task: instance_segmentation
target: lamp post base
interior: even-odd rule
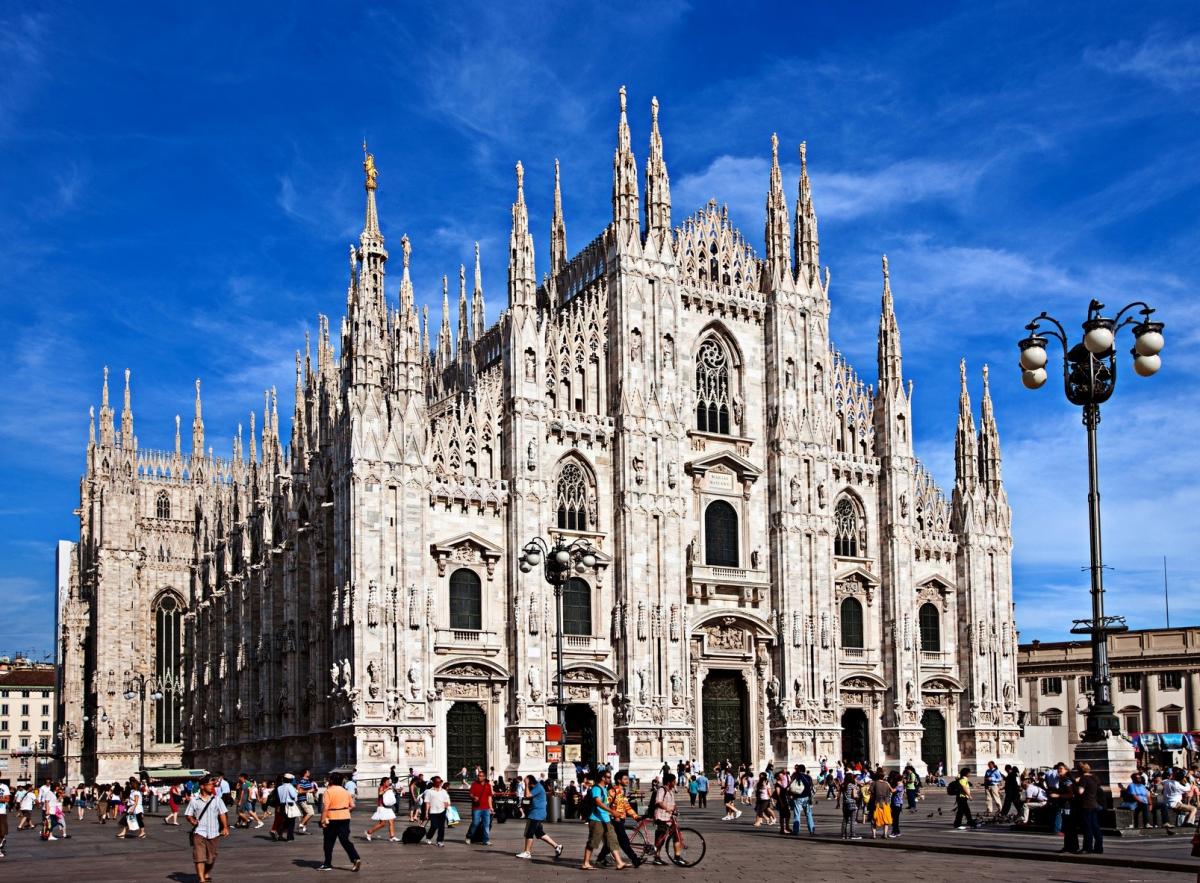
[[[1074,758],[1076,765],[1085,762],[1089,764],[1093,775],[1100,784],[1103,791],[1119,802],[1121,785],[1130,783],[1130,778],[1137,768],[1134,750],[1131,742],[1124,737],[1109,734],[1101,740],[1081,742],[1076,746]]]

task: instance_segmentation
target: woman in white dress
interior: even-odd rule
[[[377,808],[371,818],[376,823],[366,831],[364,835],[367,841],[371,841],[371,834],[387,826],[390,842],[396,842],[394,823],[396,817],[395,810],[396,796],[391,778],[385,777],[380,782],[377,794]]]

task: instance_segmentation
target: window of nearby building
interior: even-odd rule
[[[1057,710],[1048,710],[1042,714],[1043,725],[1048,726],[1061,726],[1062,722],[1061,712]]]
[[[29,690],[23,690],[21,694],[22,698],[29,698],[31,694]]]
[[[1124,674],[1119,676],[1118,687],[1120,692],[1139,692],[1142,687],[1142,675],[1139,673],[1135,674]]]
[[[1017,691],[1018,697],[1024,697],[1024,679],[1018,677],[1017,682]]]
[[[47,751],[49,746],[48,739],[44,738],[40,738],[38,743],[40,751]]]
[[[858,557],[859,553],[858,544],[858,514],[854,505],[848,498],[842,497],[837,503],[834,510],[835,526],[834,554],[838,556],[851,557]]]
[[[49,715],[50,711],[49,705],[42,705],[42,715]]]
[[[6,715],[9,713],[9,709],[8,704],[0,704],[0,714]]]
[[[571,578],[563,588],[563,634],[591,636],[592,632],[591,588],[585,580],[578,578]]]
[[[922,652],[940,652],[941,648],[940,637],[940,613],[934,603],[926,602],[919,608],[919,624]]]
[[[161,491],[157,496],[156,505],[156,516],[160,519],[170,519],[171,508],[169,497],[165,491]]]
[[[29,704],[21,704],[21,715],[26,716],[30,715],[29,708],[30,708]]]
[[[7,720],[0,720],[0,730],[7,731],[9,728],[9,724]]]
[[[41,731],[49,731],[49,721],[43,720],[41,723]]]
[[[576,531],[585,531],[595,526],[589,523],[588,513],[589,503],[589,483],[582,467],[576,462],[568,461],[561,466],[557,483],[557,526],[562,529]]]
[[[1077,680],[1077,688],[1080,693],[1089,693],[1093,691],[1094,685],[1094,680],[1092,676],[1079,676]]]
[[[22,737],[20,740],[20,747],[29,747],[29,737]]]
[[[1123,715],[1124,728],[1127,734],[1137,733],[1141,731],[1140,714],[1138,713],[1130,712]]]
[[[864,648],[864,632],[863,609],[861,604],[856,598],[848,597],[843,599],[840,608],[841,632],[842,646],[846,648]]]
[[[21,720],[21,731],[25,732],[29,731],[29,720]]]
[[[716,500],[708,505],[705,511],[705,563],[710,566],[739,567],[738,515],[729,503],[722,500]]]
[[[1046,677],[1041,679],[1041,695],[1061,695],[1062,691],[1062,679],[1059,677]]]
[[[1170,733],[1178,733],[1182,732],[1181,714],[1177,710],[1163,713],[1164,731]]]
[[[161,597],[155,609],[156,632],[155,657],[155,672],[161,687],[162,698],[155,703],[155,741],[160,744],[172,744],[180,741],[181,713],[180,669],[181,647],[181,620],[182,612],[179,602],[174,595],[168,593]]]
[[[478,575],[472,570],[461,568],[451,573],[449,590],[450,612],[450,625],[451,629],[474,630],[482,630],[482,600],[481,581]]]
[[[698,431],[723,434],[730,434],[730,381],[729,362],[725,350],[716,339],[710,337],[701,344],[696,359],[696,424]]]
[[[1181,672],[1164,672],[1160,674],[1160,689],[1167,691],[1181,690],[1182,686],[1183,676]]]
[[[9,739],[6,737],[0,737],[0,750],[8,750],[9,746]]]

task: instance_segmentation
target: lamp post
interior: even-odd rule
[[[540,565],[544,565],[544,579],[553,586],[556,605],[556,659],[558,722],[565,742],[566,729],[564,695],[563,654],[563,629],[562,624],[563,606],[562,591],[573,570],[582,574],[595,568],[597,563],[595,551],[588,540],[580,537],[568,543],[565,538],[552,536],[552,542],[548,542],[539,536],[526,543],[519,557],[519,568],[522,573],[528,573]]]
[[[62,758],[63,762],[62,774],[64,782],[69,782],[70,778],[69,771],[69,746],[70,740],[79,736],[80,732],[79,728],[74,724],[70,722],[66,722],[59,727],[58,734],[63,746]],[[85,726],[88,719],[85,715],[83,721]]]
[[[1164,344],[1163,323],[1151,320],[1155,310],[1139,300],[1125,306],[1111,319],[1102,314],[1105,305],[1093,299],[1090,303],[1081,341],[1072,345],[1062,324],[1044,311],[1025,327],[1031,333],[1019,342],[1023,386],[1038,390],[1047,381],[1048,336],[1059,340],[1063,350],[1063,382],[1067,400],[1083,409],[1082,423],[1086,426],[1088,459],[1091,619],[1074,620],[1071,633],[1091,636],[1093,693],[1086,714],[1082,743],[1100,743],[1120,734],[1120,721],[1114,710],[1107,650],[1107,635],[1128,630],[1123,617],[1105,615],[1097,445],[1097,427],[1100,421],[1100,406],[1114,393],[1117,377],[1116,334],[1130,324],[1135,342],[1132,349],[1134,373],[1145,378],[1154,375],[1161,366],[1160,352]]]
[[[137,673],[132,676],[123,695],[126,700],[138,699],[140,708],[139,741],[139,775],[144,779],[148,778],[146,773],[145,762],[145,705],[149,688],[149,697],[154,703],[162,699],[163,694],[154,681],[150,680],[145,674]]]

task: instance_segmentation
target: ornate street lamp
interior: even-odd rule
[[[553,545],[539,536],[529,541],[523,548],[518,559],[520,572],[527,573],[544,564],[544,579],[553,586],[556,605],[557,645],[557,691],[558,721],[565,741],[566,727],[564,698],[563,651],[563,588],[573,571],[581,574],[593,569],[597,566],[596,552],[587,539],[579,538],[567,543],[563,537],[552,537]]]
[[[1109,735],[1120,736],[1120,722],[1113,707],[1109,664],[1107,656],[1107,635],[1128,630],[1123,617],[1105,615],[1096,429],[1100,419],[1100,405],[1113,395],[1117,378],[1116,334],[1125,326],[1133,325],[1134,346],[1131,350],[1134,372],[1143,377],[1153,376],[1161,368],[1160,352],[1164,346],[1163,323],[1151,320],[1155,310],[1140,300],[1127,305],[1112,319],[1101,314],[1105,305],[1093,299],[1089,304],[1087,320],[1082,323],[1083,341],[1072,345],[1062,324],[1044,311],[1025,327],[1031,334],[1019,342],[1023,385],[1031,390],[1040,388],[1047,382],[1047,336],[1058,339],[1063,349],[1063,381],[1067,400],[1082,408],[1088,448],[1090,562],[1092,618],[1073,621],[1072,633],[1091,635],[1093,691],[1081,740],[1086,743],[1104,742]]]
[[[61,725],[58,730],[58,736],[62,743],[62,758],[63,764],[62,769],[64,782],[69,782],[69,744],[71,739],[76,738],[80,735],[80,730],[74,723],[66,722]],[[82,719],[85,727],[88,719],[86,716]]]
[[[125,699],[131,701],[138,698],[140,707],[139,744],[139,774],[144,780],[148,778],[145,763],[145,705],[149,688],[149,698],[156,703],[164,697],[156,682],[148,678],[145,674],[137,673],[131,678],[123,695]]]

